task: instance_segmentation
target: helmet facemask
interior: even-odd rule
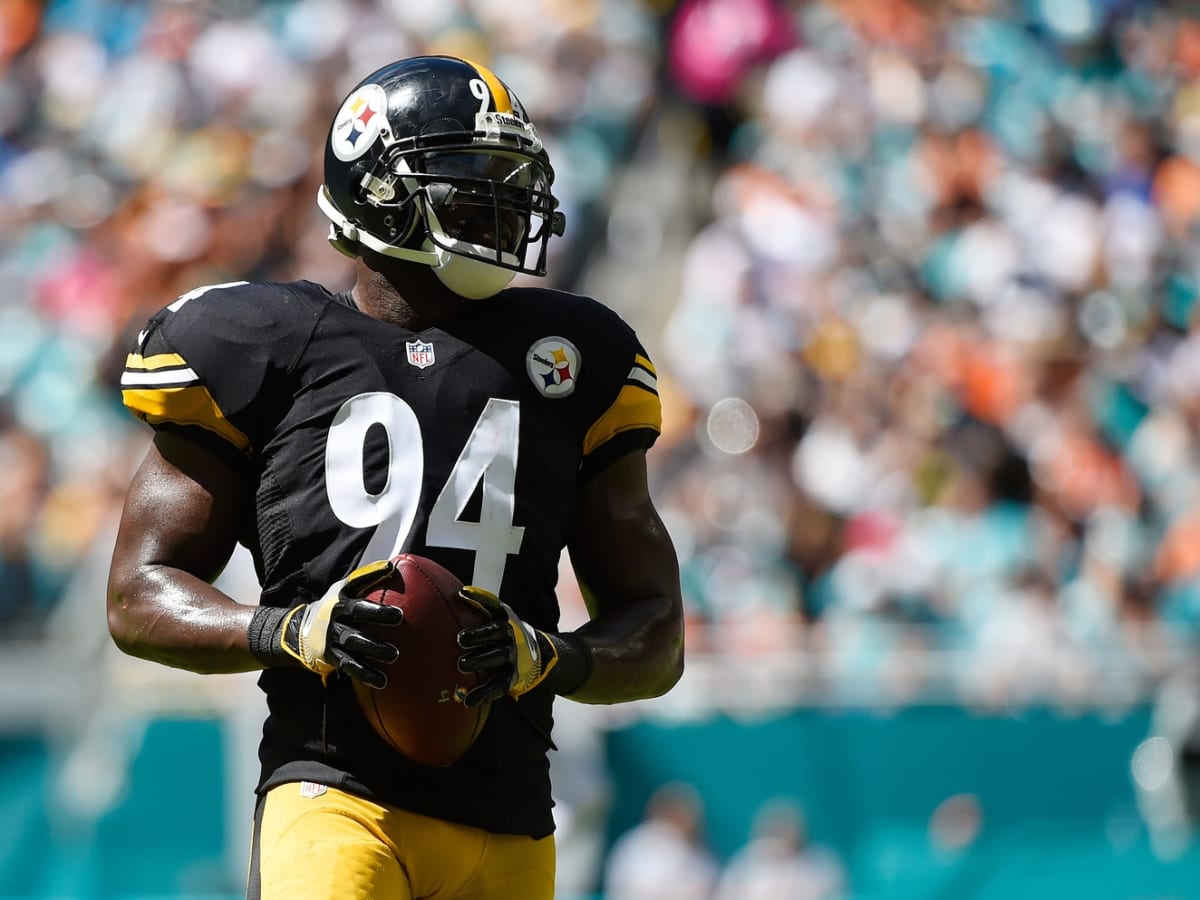
[[[357,202],[372,208],[370,219],[381,224],[370,232],[355,226],[335,209],[324,189],[317,201],[335,223],[330,239],[343,253],[346,242],[359,243],[383,255],[430,264],[448,288],[465,297],[480,298],[499,292],[519,273],[545,275],[549,236],[563,234],[565,220],[548,188],[550,176],[542,159],[521,150],[462,144],[435,150],[402,149],[399,141],[360,177]]]
[[[425,224],[426,237],[435,247],[516,272],[544,275],[548,238],[553,233],[561,234],[561,214],[555,213],[556,202],[549,192],[544,168],[539,159],[515,152],[470,149],[422,154],[412,161],[421,168],[399,176],[412,195]]]

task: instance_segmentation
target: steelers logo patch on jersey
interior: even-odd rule
[[[526,357],[527,370],[534,385],[543,395],[553,398],[566,397],[574,391],[581,364],[580,353],[572,343],[560,337],[546,337],[535,343],[530,349]]]
[[[347,162],[357,159],[366,153],[387,125],[387,95],[383,88],[376,84],[367,84],[354,91],[345,101],[336,116],[330,134],[331,149],[337,158]]]

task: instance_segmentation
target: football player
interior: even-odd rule
[[[367,76],[342,102],[328,134],[319,207],[330,218],[332,245],[356,260],[356,283],[342,294],[310,282],[200,286],[152,316],[129,355],[122,381],[124,404],[155,429],[153,444],[130,486],[110,571],[107,620],[116,645],[129,654],[201,673],[257,671],[267,699],[248,896],[295,898],[551,898],[555,863],[547,753],[555,695],[603,705],[662,695],[676,683],[684,665],[677,557],[648,493],[645,454],[661,428],[655,369],[631,328],[600,302],[565,292],[508,285],[516,273],[545,274],[548,241],[564,229],[547,152],[518,98],[491,70],[467,60],[434,55],[397,61]],[[352,679],[379,688],[398,651],[386,638],[400,611],[362,599],[400,551],[431,557],[463,580],[465,598],[490,612],[490,622],[459,633],[459,669],[484,676],[464,702],[491,705],[485,729],[463,758],[447,768],[421,768],[391,749],[368,724],[355,701]],[[589,599],[590,621],[573,633],[559,633],[554,583],[565,547]],[[263,591],[259,598],[230,598],[211,585],[238,541],[251,551]]]

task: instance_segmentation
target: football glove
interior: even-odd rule
[[[387,559],[358,567],[345,578],[333,584],[320,599],[285,609],[259,609],[251,623],[250,648],[255,657],[276,665],[292,660],[325,679],[334,671],[341,671],[374,688],[383,688],[387,682],[386,674],[373,664],[390,664],[398,658],[398,650],[391,644],[368,635],[360,627],[365,625],[396,626],[403,621],[403,611],[399,608],[362,599],[361,595],[391,575],[395,565]]]
[[[485,677],[482,683],[467,692],[463,702],[468,707],[476,707],[494,701],[507,694],[515,699],[541,684],[557,665],[559,660],[558,647],[547,633],[534,628],[520,619],[512,609],[491,592],[475,586],[463,586],[459,597],[486,615],[489,621],[460,630],[458,637],[459,646],[466,652],[458,658],[458,669],[464,673],[482,673]]]

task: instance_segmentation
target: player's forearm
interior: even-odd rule
[[[243,672],[262,668],[262,664],[251,655],[248,646],[247,632],[255,607],[239,604],[205,581],[182,570],[159,565],[140,565],[127,572],[114,571],[109,581],[108,596],[108,626],[114,641],[124,653],[172,667],[206,674]]]
[[[679,600],[664,596],[651,596],[622,606],[611,613],[593,619],[573,633],[586,644],[591,656],[591,673],[581,687],[569,695],[570,699],[583,703],[608,704],[651,698],[664,694],[674,686],[682,675],[684,662],[682,618]]]

